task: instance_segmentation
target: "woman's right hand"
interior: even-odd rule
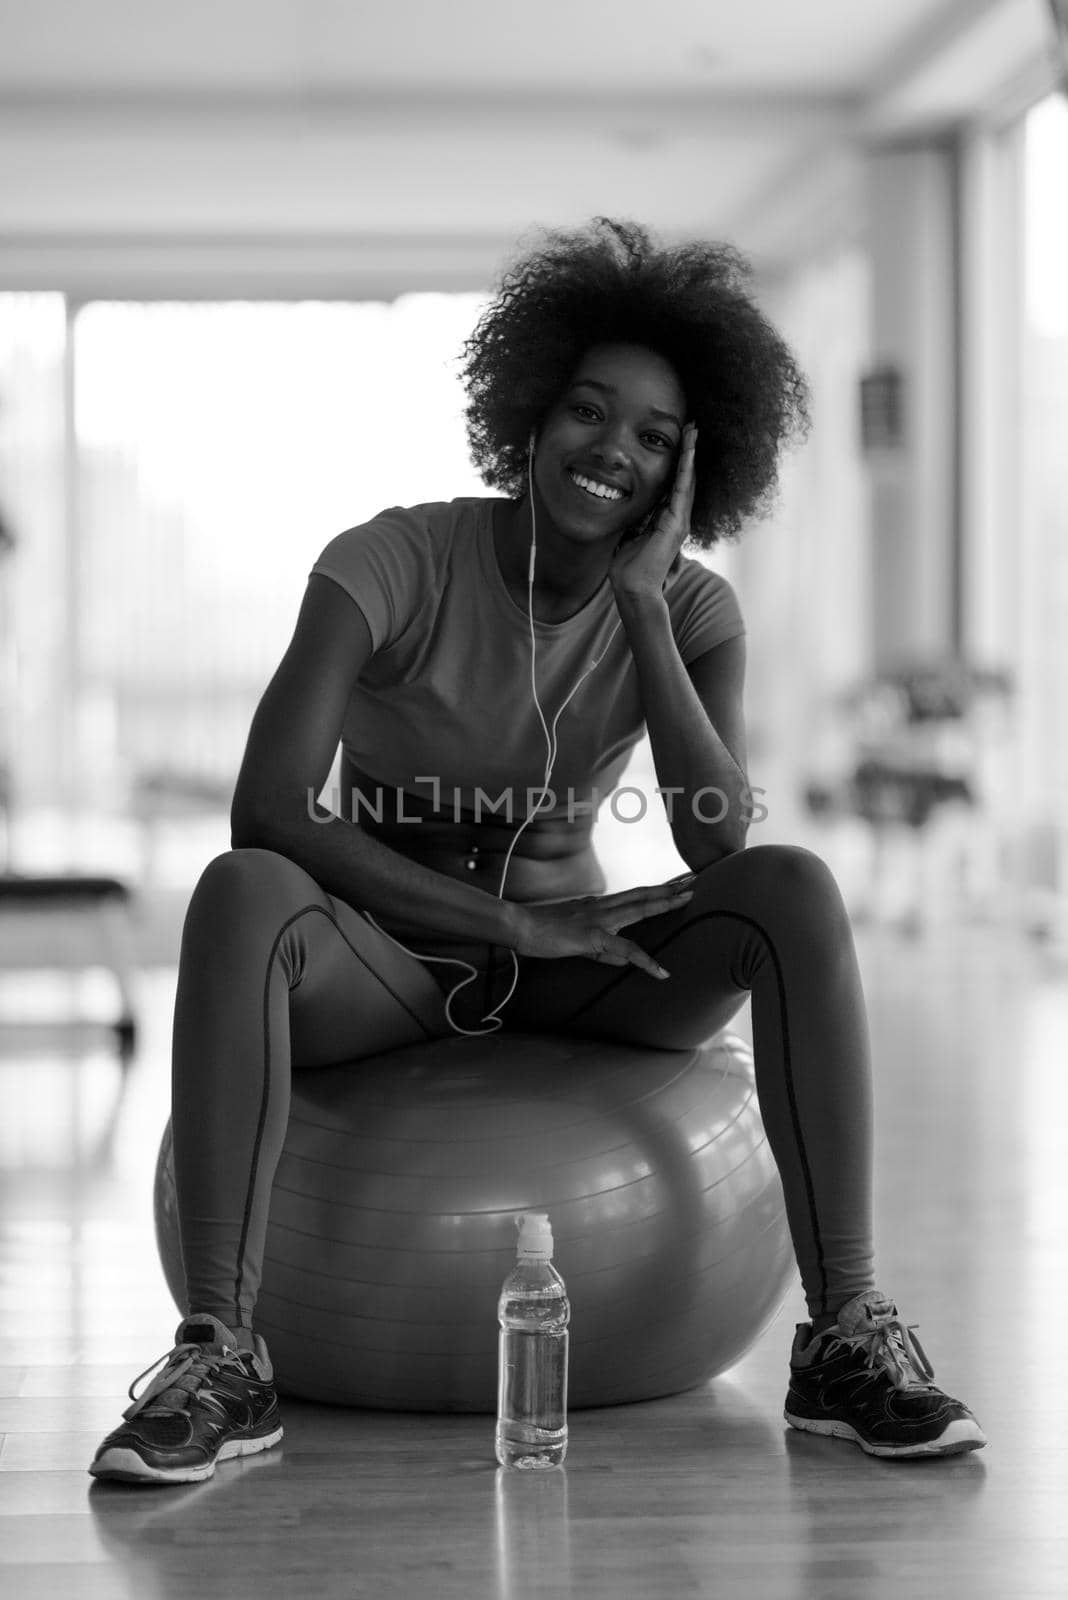
[[[542,958],[580,956],[614,966],[633,965],[655,977],[664,978],[669,975],[655,959],[634,942],[618,935],[618,929],[645,919],[683,908],[692,896],[695,876],[691,874],[659,885],[639,887],[608,895],[597,895],[547,902],[514,903],[513,910],[519,914],[513,947],[519,955]]]

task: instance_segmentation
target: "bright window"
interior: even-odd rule
[[[1036,830],[1050,829],[1049,853],[1060,857],[1068,811],[1068,556],[1068,294],[1068,216],[1064,203],[1068,153],[1068,100],[1057,94],[1035,107],[1025,120],[1024,143],[1023,339],[1021,353],[1020,524],[1013,537],[1019,551],[1019,698],[1023,788],[1029,821]]]
[[[419,294],[386,303],[89,304],[74,319],[82,660],[80,691],[86,786],[96,795],[115,794],[149,770],[233,781],[253,710],[291,635],[309,568],[328,539],[391,505],[487,493],[468,463],[456,359],[483,303],[476,295]]]

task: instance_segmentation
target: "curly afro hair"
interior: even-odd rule
[[[704,548],[739,539],[746,519],[767,513],[777,487],[780,447],[808,431],[808,386],[789,349],[750,296],[751,267],[729,243],[693,241],[669,250],[657,248],[642,225],[598,217],[582,231],[546,231],[546,244],[512,263],[502,276],[499,292],[462,348],[462,377],[469,400],[464,412],[473,464],[485,483],[516,499],[526,492],[528,437],[562,393],[586,350],[606,342],[640,344],[657,351],[674,366],[698,431],[695,496],[691,521],[691,541]]]

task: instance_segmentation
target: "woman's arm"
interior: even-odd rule
[[[254,714],[230,812],[230,842],[236,850],[252,846],[277,851],[303,867],[325,890],[358,909],[397,915],[432,930],[547,958],[581,955],[610,966],[639,966],[643,971],[667,978],[658,962],[618,930],[686,904],[690,886],[676,883],[564,901],[556,906],[521,906],[410,860],[342,817],[317,822],[311,813],[328,816],[315,802],[333,764],[352,687],[373,654],[373,641],[361,609],[330,579],[312,573],[292,641]]]
[[[616,597],[636,665],[642,703],[660,789],[667,791],[665,799],[674,842],[684,861],[694,872],[725,855],[743,849],[753,802],[745,769],[746,747],[742,701],[745,665],[745,638],[743,634],[714,647],[685,667],[673,636],[666,598],[662,596]]]
[[[388,913],[421,923],[426,929],[515,948],[518,936],[518,906],[413,861],[371,837],[357,825],[329,814],[315,803],[333,763],[351,690],[373,652],[372,640],[362,612],[333,580],[314,573],[309,579],[293,638],[255,712],[231,808],[231,843],[234,848],[259,847],[278,851],[303,867],[328,892],[369,913]]]
[[[361,610],[332,580],[314,573],[309,579],[294,636],[254,715],[231,809],[231,841],[233,848],[258,847],[277,851],[300,865],[327,891],[360,910],[397,915],[426,928],[544,958],[583,956],[611,965],[634,965],[654,975],[667,976],[652,957],[617,930],[684,905],[690,890],[681,883],[639,888],[608,896],[589,896],[546,907],[509,902],[413,861],[368,835],[359,825],[339,817],[317,822],[312,814],[329,815],[315,804],[334,759],[351,689],[373,652],[372,640]]]
[[[673,839],[680,854],[693,871],[744,848],[752,798],[747,778],[742,697],[745,661],[744,635],[720,643],[685,667],[675,640],[664,590],[688,535],[695,493],[696,425],[690,420],[685,427],[672,488],[652,526],[637,537],[620,540],[609,572],[618,609],[636,664],[641,699],[660,788],[664,793]]]

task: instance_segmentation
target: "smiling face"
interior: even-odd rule
[[[615,538],[640,522],[672,487],[686,415],[686,398],[674,367],[656,352],[636,344],[600,344],[585,353],[559,399],[546,416],[536,441],[534,471],[537,494],[556,527],[575,536],[612,534]]]

